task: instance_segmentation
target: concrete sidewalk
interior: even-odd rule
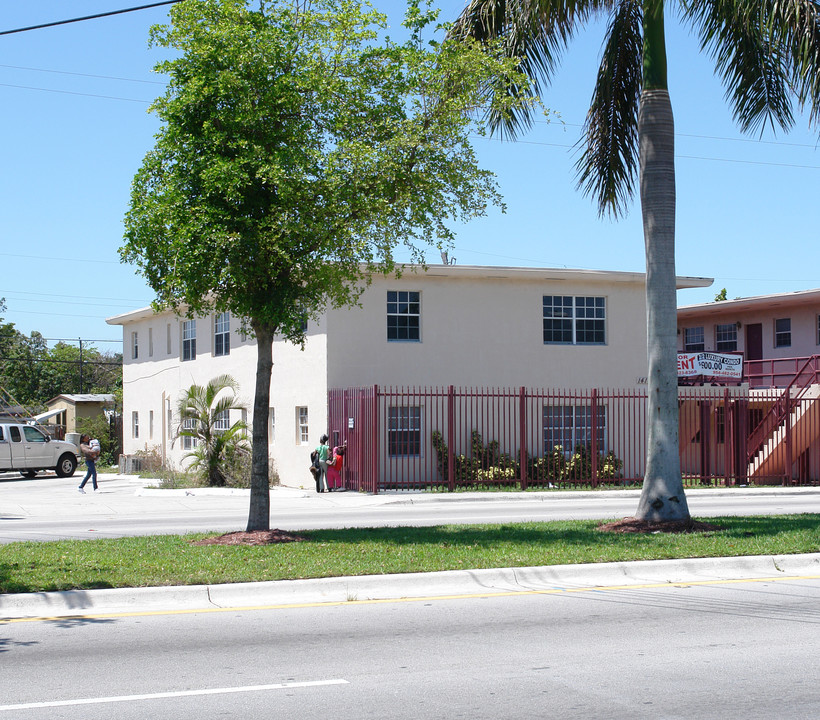
[[[669,560],[436,572],[432,573],[326,578],[322,579],[215,585],[76,591],[0,595],[0,622],[37,618],[97,617],[109,615],[172,612],[211,612],[230,609],[246,609],[381,601],[395,599],[426,599],[454,597],[487,597],[501,595],[574,593],[588,591],[602,592],[627,587],[702,584],[726,582],[820,578],[820,553],[805,555],[764,556],[683,560]]]

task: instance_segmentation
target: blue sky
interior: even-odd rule
[[[0,119],[4,171],[0,180],[0,297],[6,297],[5,319],[25,333],[38,329],[45,337],[93,341],[99,349],[119,350],[119,328],[107,326],[104,318],[148,305],[152,292],[131,267],[119,263],[118,254],[131,180],[152,143],[159,123],[146,112],[151,100],[163,92],[163,80],[151,71],[161,55],[147,46],[149,26],[167,19],[167,7],[0,37],[0,93],[4,110]],[[710,59],[700,52],[696,39],[672,17],[667,19],[670,91],[676,119],[677,191],[677,274],[715,277],[714,287],[681,292],[680,305],[709,301],[725,286],[730,298],[820,287],[820,245],[817,241],[820,153],[817,128],[811,130],[804,114],[789,134],[767,130],[762,137],[745,137],[736,129]],[[592,202],[575,189],[575,146],[587,110],[598,63],[604,27],[595,25],[575,38],[551,87],[543,93],[544,104],[560,115],[561,121],[542,122],[515,143],[475,138],[481,165],[495,172],[508,209],[459,227],[453,255],[459,264],[560,267],[628,271],[645,270],[639,203],[621,220],[600,219]],[[5,3],[0,31],[146,4],[148,0],[42,0],[37,3]],[[375,2],[397,23],[404,8],[399,1]],[[460,0],[442,0],[443,16],[454,18],[461,6]]]

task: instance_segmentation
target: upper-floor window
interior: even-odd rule
[[[148,356],[153,358],[153,336],[152,329],[150,326],[148,329]]]
[[[420,291],[387,291],[387,341],[420,341]]]
[[[737,350],[737,326],[734,322],[727,324],[719,324],[715,326],[715,330],[716,352],[733,352]]]
[[[166,329],[166,354],[170,355],[172,352],[172,327],[170,323],[168,323]]]
[[[196,321],[192,319],[183,321],[182,326],[182,361],[194,360],[196,357]]]
[[[228,311],[215,315],[214,320],[214,355],[219,356],[230,355],[230,314]]]
[[[684,352],[702,352],[705,350],[704,329],[702,326],[699,327],[684,328]]]
[[[604,297],[582,296],[543,296],[543,340],[545,344],[606,344],[606,301]]]
[[[818,315],[817,318],[817,344],[820,345],[820,315]]]
[[[138,334],[136,331],[131,333],[131,355],[132,359],[138,359],[139,354],[138,349]]]
[[[790,318],[775,319],[775,347],[791,347],[791,322]]]

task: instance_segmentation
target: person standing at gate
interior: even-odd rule
[[[343,459],[346,449],[345,445],[340,447],[334,447],[331,460],[329,461],[327,471],[327,482],[328,490],[332,491],[336,489],[341,489],[342,485],[341,476],[341,471],[343,463]]]
[[[320,475],[317,481],[317,490],[324,493],[327,488],[327,476],[328,460],[330,449],[327,443],[328,439],[328,435],[324,434],[320,437],[320,443],[316,450],[318,457]]]

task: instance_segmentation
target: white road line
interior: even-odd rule
[[[79,699],[73,700],[27,703],[11,705],[0,705],[0,711],[19,710],[101,704],[121,702],[128,702],[172,698],[265,691],[294,688],[314,687],[332,685],[348,684],[349,681],[342,679],[330,679],[317,681],[291,682],[264,685],[206,689],[148,694]]]

